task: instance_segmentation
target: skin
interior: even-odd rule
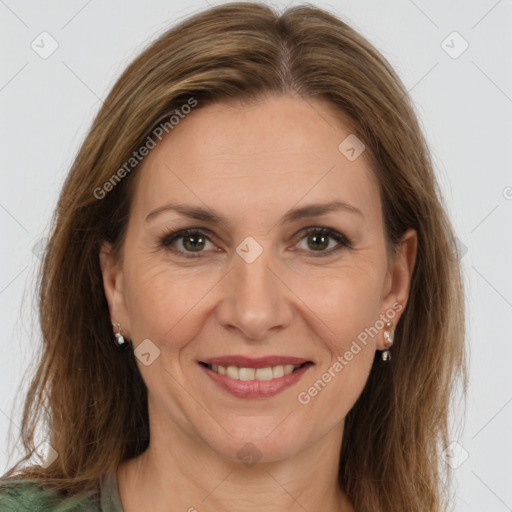
[[[148,390],[151,443],[141,456],[119,465],[118,484],[124,511],[231,511],[320,510],[349,512],[353,509],[337,482],[338,462],[345,417],[363,390],[377,350],[385,349],[382,328],[307,405],[299,402],[297,393],[306,391],[348,350],[357,336],[398,303],[405,309],[416,255],[417,234],[408,229],[392,260],[387,255],[378,183],[364,154],[350,162],[337,147],[353,131],[340,121],[328,102],[281,96],[251,104],[215,103],[193,111],[147,156],[139,170],[121,259],[115,259],[106,243],[99,252],[105,290],[113,323],[118,322],[135,348],[147,338],[160,350],[160,356],[147,366],[136,360]],[[229,354],[299,356],[315,363],[297,384],[272,397],[261,399],[238,399],[217,387],[196,361]],[[202,229],[209,238],[197,258],[186,258],[161,245],[161,239],[170,232],[187,228]],[[342,210],[281,225],[280,219],[290,209],[337,199],[360,209],[362,216]],[[226,223],[190,219],[170,209],[145,220],[149,213],[171,201],[214,209],[226,217]],[[308,238],[305,227],[330,227],[351,240],[351,249],[328,237],[328,246],[318,250],[322,243]],[[235,250],[247,236],[254,238],[264,251],[249,264]],[[248,468],[236,453],[249,442],[258,449],[259,461]],[[193,244],[186,237],[174,241],[173,248],[194,255]],[[392,320],[396,327],[400,317],[399,311]],[[317,256],[323,250],[328,256]]]

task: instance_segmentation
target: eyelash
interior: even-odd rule
[[[199,258],[202,251],[195,253],[179,250],[170,245],[175,241],[181,238],[188,236],[198,235],[205,238],[209,242],[213,243],[209,236],[202,230],[194,228],[190,228],[168,233],[160,239],[160,246],[186,258]],[[322,227],[309,227],[302,231],[306,234],[299,239],[299,242],[311,234],[327,236],[338,242],[338,246],[327,251],[320,251],[312,257],[325,257],[337,252],[343,248],[352,249],[352,242],[342,234],[330,228]]]

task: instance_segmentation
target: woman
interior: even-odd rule
[[[112,89],[83,144],[62,191],[41,273],[39,309],[45,348],[25,403],[21,437],[27,454],[2,480],[2,509],[154,511],[185,510],[444,511],[447,498],[441,452],[448,443],[447,414],[454,383],[463,373],[464,308],[460,271],[452,249],[453,230],[445,212],[427,147],[405,88],[387,62],[368,41],[330,13],[307,5],[293,7],[280,15],[261,3],[235,3],[214,7],[191,17],[161,36],[130,65]],[[34,429],[42,414],[48,433],[46,458],[39,466],[19,467],[36,453]]]

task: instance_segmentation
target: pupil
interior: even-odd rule
[[[324,235],[318,234],[314,234],[309,236],[309,241],[313,241],[314,245],[319,238],[322,241],[320,242],[321,246],[320,249],[324,249],[329,246],[328,245],[328,237]],[[315,249],[318,249],[318,245],[317,248]]]
[[[196,235],[190,235],[184,239],[184,244],[187,249],[191,248],[193,251],[198,249],[202,249],[204,245],[204,238],[200,236]],[[187,248],[187,245],[190,241],[195,239],[200,241],[196,243],[192,242]]]

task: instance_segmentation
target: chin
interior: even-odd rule
[[[214,451],[224,458],[234,462],[241,462],[249,467],[257,463],[273,462],[282,461],[293,457],[307,445],[307,440],[304,436],[306,433],[300,425],[290,423],[285,429],[282,422],[284,417],[273,417],[249,418],[241,424],[233,426],[229,429],[231,436],[222,428],[216,429],[215,434],[210,430],[204,440],[210,447]],[[303,434],[298,436],[299,431]]]

